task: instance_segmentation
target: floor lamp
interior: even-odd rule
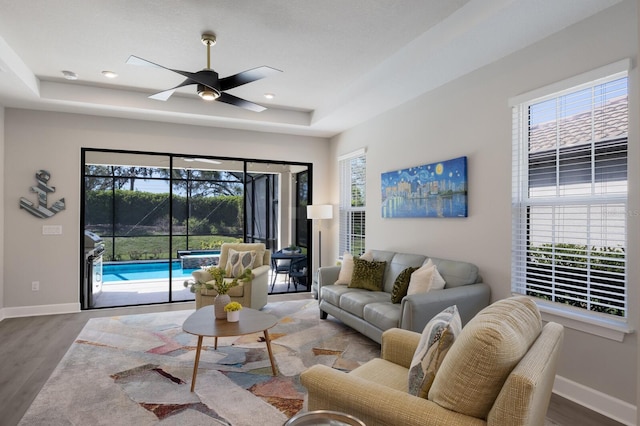
[[[319,262],[318,267],[321,267],[321,241],[322,219],[333,219],[333,205],[307,205],[307,218],[313,220],[319,220],[319,239],[318,252]]]

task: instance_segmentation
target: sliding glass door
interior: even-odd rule
[[[289,245],[298,245],[307,250],[308,223],[305,208],[310,192],[307,184],[300,186],[298,180],[308,180],[310,165],[250,161],[235,159],[165,154],[83,149],[82,154],[83,167],[82,216],[82,280],[81,297],[83,309],[193,300],[193,295],[183,285],[195,268],[217,264],[220,245],[225,242],[263,242],[272,252]]]

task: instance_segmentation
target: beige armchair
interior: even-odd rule
[[[308,390],[308,410],[335,410],[356,416],[369,426],[382,425],[457,425],[486,425],[505,426],[543,425],[554,381],[557,359],[563,336],[563,326],[550,322],[543,327],[535,304],[529,300],[524,310],[517,306],[526,297],[506,299],[486,308],[465,326],[444,358],[426,398],[410,395],[408,391],[409,367],[421,337],[420,333],[394,328],[383,333],[381,357],[371,360],[347,374],[323,365],[315,365],[301,374],[301,382]],[[537,315],[530,315],[534,308]]]
[[[246,282],[240,282],[238,286],[231,288],[228,293],[232,301],[236,301],[247,307],[258,310],[265,306],[267,302],[269,279],[269,273],[271,261],[271,253],[263,243],[224,243],[221,247],[221,251],[219,261],[219,266],[225,267],[229,254],[229,250],[232,249],[240,252],[245,251],[256,251],[256,258],[252,268],[253,280]],[[195,292],[196,309],[209,305],[213,305],[214,299],[217,294],[216,290],[202,289]],[[197,282],[207,282],[213,280],[212,276],[204,270],[197,270],[192,273],[193,279]]]

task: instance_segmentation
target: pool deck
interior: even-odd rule
[[[102,292],[94,304],[94,308],[101,308],[164,303],[168,303],[168,279],[162,280],[135,280],[107,283],[103,284],[102,288]],[[172,280],[171,286],[172,302],[190,301],[194,301],[195,297],[184,285],[185,277],[181,277]],[[268,294],[280,294],[287,293],[293,286],[288,289],[286,277],[279,275],[273,290]],[[269,283],[271,283],[271,272],[269,272]]]

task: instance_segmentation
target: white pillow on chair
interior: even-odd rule
[[[246,269],[251,269],[254,264],[256,256],[256,251],[244,251],[240,252],[232,249],[229,249],[227,261],[225,268],[226,276],[235,278],[239,277],[243,274]]]

